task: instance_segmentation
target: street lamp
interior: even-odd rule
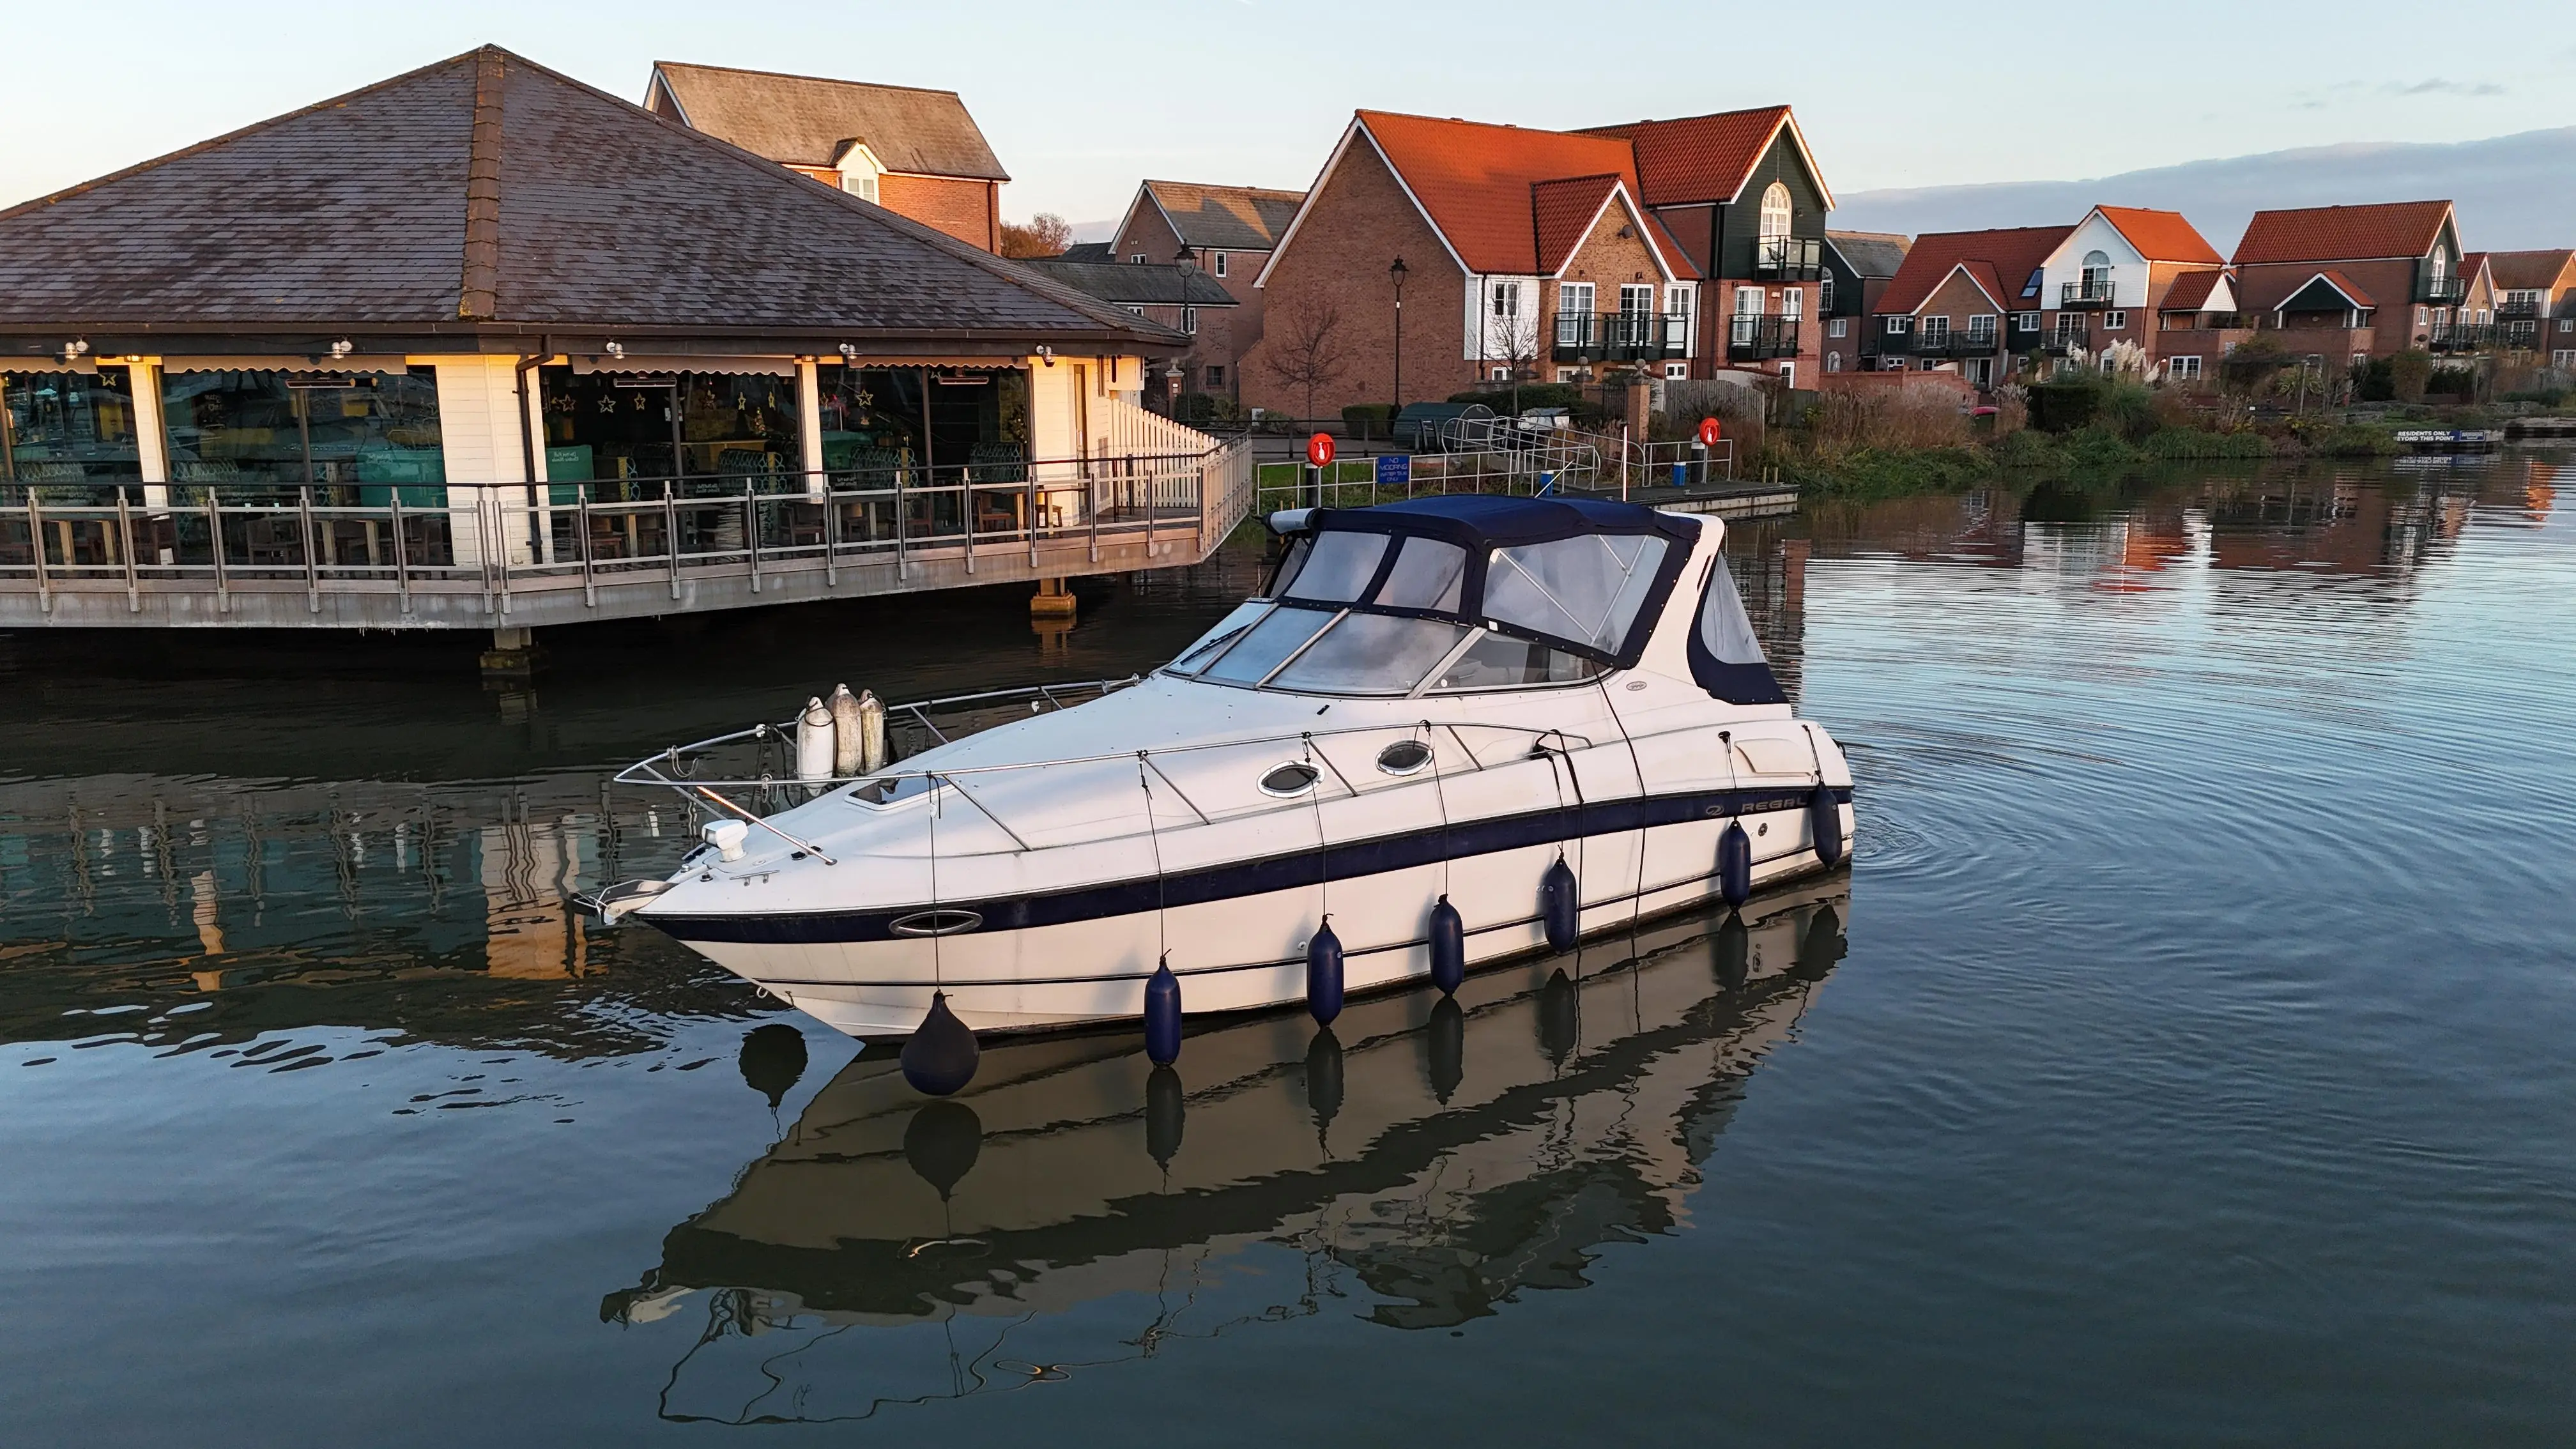
[[[1388,271],[1394,290],[1394,331],[1393,388],[1395,409],[1400,412],[1402,405],[1401,396],[1402,291],[1408,268],[1399,254],[1393,261]]]

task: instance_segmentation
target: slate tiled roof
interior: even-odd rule
[[[1273,250],[1305,197],[1302,192],[1169,181],[1147,180],[1142,184],[1180,236],[1181,243],[1194,247],[1227,250]]]
[[[1632,143],[1644,203],[1650,206],[1699,202],[1731,202],[1737,199],[1776,135],[1795,127],[1790,106],[1779,105],[1693,117],[1642,121],[1586,129],[1583,134],[1621,138]],[[1820,190],[1824,187],[1822,176],[1815,177]]]
[[[1003,182],[1010,179],[956,92],[952,92],[667,62],[657,62],[653,78],[677,101],[685,123],[781,164],[817,167],[835,166],[847,141],[863,141],[890,171]]]
[[[1356,118],[1471,272],[1532,275],[1555,270],[1541,261],[1533,191],[1539,183],[1611,176],[1627,186],[1632,198],[1640,195],[1629,143],[1617,138],[1362,110]],[[1661,227],[1649,227],[1646,234],[1678,276],[1696,276],[1694,267]]]
[[[1829,230],[1826,234],[1829,242],[1860,277],[1885,279],[1894,277],[1901,266],[1913,240],[1904,234]]]
[[[1112,242],[1088,242],[1071,244],[1056,260],[1071,262],[1109,262],[1115,260],[1115,248]]]
[[[2576,252],[2569,249],[2496,252],[2488,255],[2495,286],[2501,290],[2552,290],[2565,283],[2576,284],[2576,277],[2571,277],[2571,267],[2576,267]]]
[[[2424,257],[2430,251],[2453,207],[2447,200],[2257,211],[2240,240],[2233,259],[2237,265]]]
[[[1921,306],[1953,271],[1965,263],[2004,309],[2041,310],[2042,299],[2020,294],[2051,252],[2075,229],[2070,225],[1922,234],[1916,238],[1876,306],[1877,313],[1909,313]]]
[[[2223,259],[2203,236],[2178,212],[2106,205],[2095,208],[2150,262],[2185,262],[2218,265]]]
[[[318,328],[446,330],[612,327],[719,333],[772,331],[949,336],[966,330],[1034,341],[1067,335],[1167,342],[1169,333],[967,245],[508,53],[486,47],[0,213],[0,326],[74,325],[170,332]]]
[[[2219,268],[2187,270],[2176,274],[2159,306],[2162,311],[2201,311],[2216,291],[2224,274]]]
[[[1224,287],[1198,268],[1166,264],[1137,264],[1052,258],[1029,260],[1021,264],[1043,276],[1101,300],[1122,305],[1186,305],[1206,307],[1234,306],[1237,301]]]

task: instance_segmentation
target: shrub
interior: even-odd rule
[[[2140,441],[2163,425],[2156,412],[2154,393],[2147,386],[2131,377],[2105,377],[2101,382],[2094,406],[2094,417],[2099,424],[2115,431],[2130,442]]]
[[[2067,436],[2064,443],[2064,457],[2070,465],[2081,468],[2102,468],[2123,466],[2137,461],[2139,454],[2119,433],[2110,428],[2097,425],[2080,429]]]
[[[2237,458],[2261,458],[2271,456],[2274,448],[2261,434],[2250,432],[2214,432],[2191,428],[2169,428],[2151,435],[2139,444],[2140,451],[2149,458],[2164,460]]]
[[[1577,384],[1524,382],[1517,389],[1518,407],[1524,411],[1543,408],[1572,408],[1582,401],[1582,390]],[[1515,390],[1507,384],[1452,394],[1446,401],[1459,404],[1483,404],[1499,414],[1509,414],[1514,407]]]
[[[2033,427],[2048,433],[2068,433],[2091,425],[2101,393],[2099,382],[2087,373],[2034,384],[2030,388],[2030,416]]]
[[[1187,425],[1202,429],[1230,429],[1242,426],[1246,420],[1246,410],[1239,400],[1227,394],[1194,393],[1182,394],[1175,406],[1175,419]]]
[[[2389,368],[2394,400],[2410,403],[2422,401],[2432,372],[2432,362],[2428,353],[2409,349],[2384,360]]]
[[[1392,404],[1368,403],[1345,406],[1340,412],[1351,438],[1364,439],[1387,436],[1395,409]]]
[[[2466,367],[2435,367],[2430,370],[2425,386],[2426,394],[2454,397],[2465,400],[2475,396],[2477,376],[2473,369]]]
[[[1999,438],[1989,448],[1990,455],[1999,466],[2010,468],[2040,468],[2060,466],[2064,461],[2062,448],[2050,436],[2031,430],[2012,432]]]

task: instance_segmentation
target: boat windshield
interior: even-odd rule
[[[1447,657],[1470,629],[1448,621],[1378,614],[1349,613],[1337,621],[1270,681],[1276,687],[1293,691],[1335,694],[1406,694]]]
[[[1626,639],[1662,562],[1668,540],[1652,535],[1591,535],[1491,551],[1483,592],[1483,612],[1496,622],[1615,653]]]

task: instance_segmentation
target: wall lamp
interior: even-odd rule
[[[1036,354],[1046,367],[1052,368],[1056,363],[1055,353],[1051,345],[1041,344],[1035,350]]]
[[[68,363],[90,351],[90,344],[84,339],[75,339],[64,344],[62,354],[64,361]]]
[[[341,339],[331,344],[330,353],[334,359],[344,359],[354,350],[354,343],[347,339]]]
[[[855,361],[858,351],[854,344],[844,342],[839,345],[837,350],[846,363]]]
[[[620,342],[612,340],[604,343],[604,352],[613,359],[623,359],[626,350]]]

